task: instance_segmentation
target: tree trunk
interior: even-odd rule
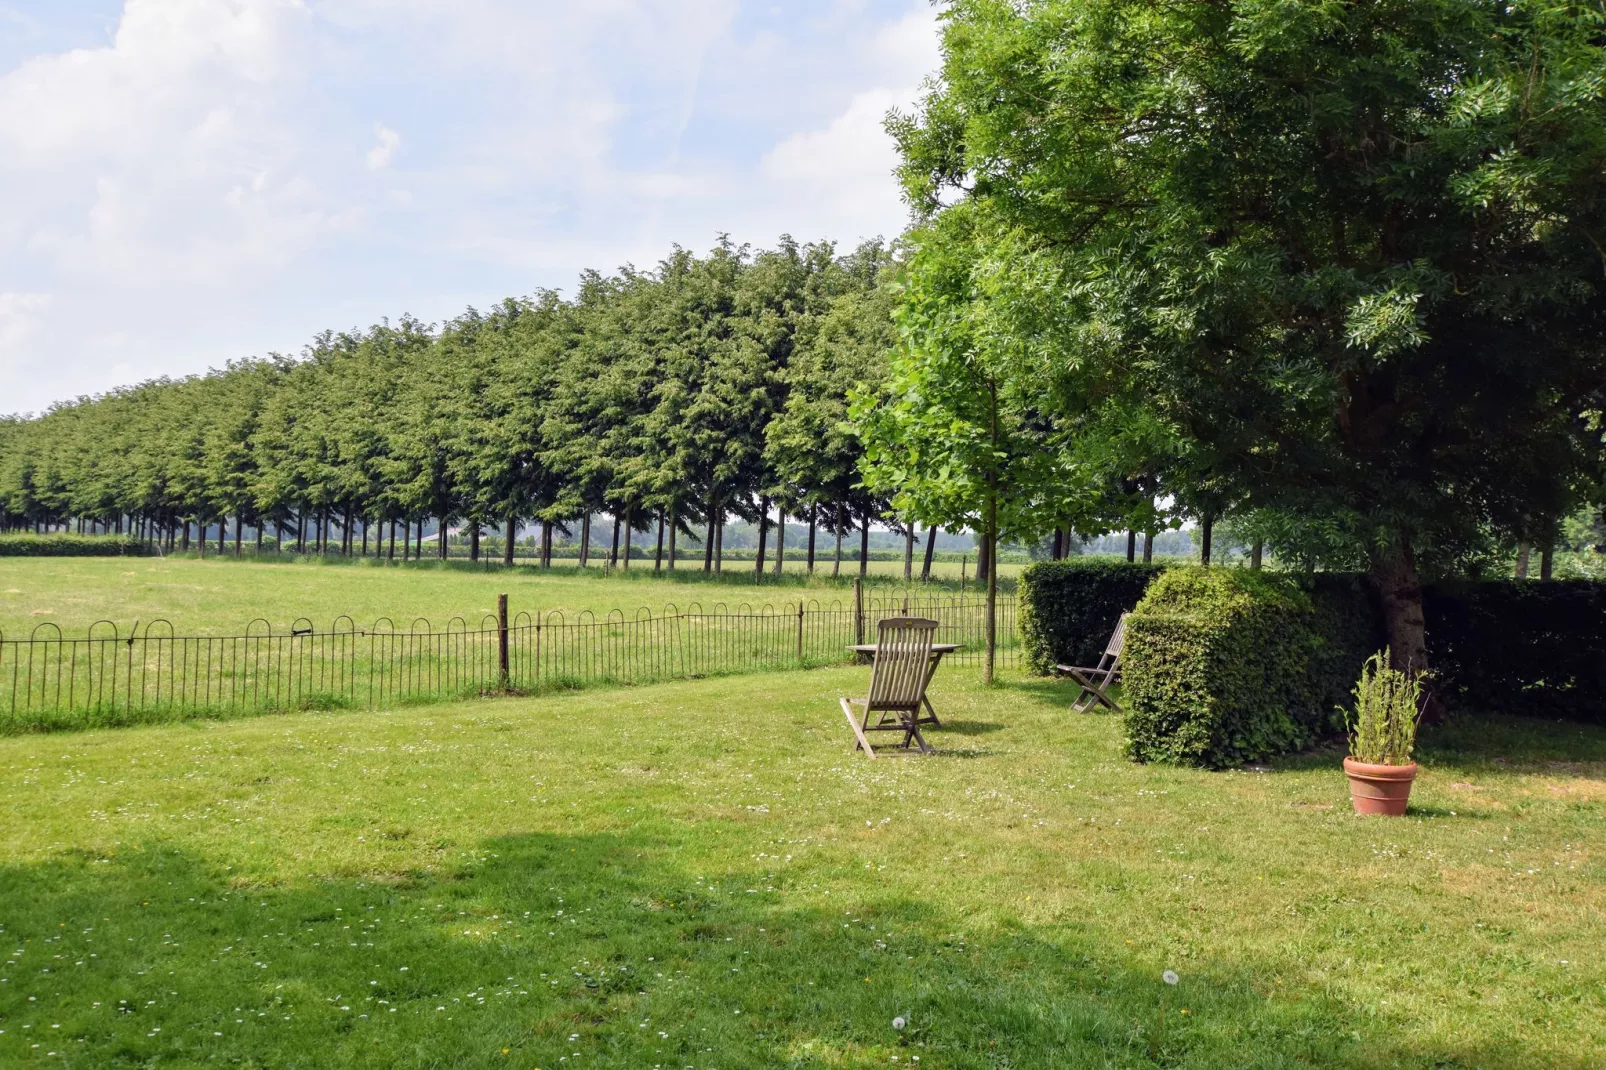
[[[678,503],[671,501],[668,519],[668,536],[669,540],[668,561],[668,570],[672,572],[676,570],[677,558],[678,514]]]
[[[1153,559],[1154,533],[1151,531],[1145,533],[1143,549],[1143,563],[1147,564],[1151,564]]]
[[[835,579],[839,576],[842,559],[844,508],[841,502],[837,502],[835,506],[835,555],[832,575]]]
[[[440,519],[438,535],[438,558],[443,561],[448,560],[450,552],[449,548],[448,535],[449,517],[443,514]]]
[[[784,572],[784,559],[786,536],[786,527],[784,506],[778,508],[777,513],[776,544],[776,553],[774,571],[777,576],[781,576]]]
[[[551,567],[553,543],[553,525],[550,519],[543,518],[542,522],[541,549],[541,568],[546,569]]]
[[[707,518],[706,535],[704,542],[704,561],[703,570],[705,574],[713,571],[714,548],[717,524],[716,515],[718,508],[718,501],[717,496],[711,493]]]
[[[515,541],[517,533],[517,520],[511,516],[506,520],[506,525],[503,556],[503,563],[505,567],[511,568],[515,561]]]
[[[994,566],[997,547],[997,497],[996,476],[991,476],[989,482],[986,506],[986,529],[985,540],[989,565],[987,578],[984,671],[984,683],[992,684],[994,677],[997,631],[996,603],[997,599],[997,570]]]
[[[190,521],[186,519],[183,523],[181,550],[187,552],[190,545]]]
[[[807,555],[807,573],[812,575],[815,569],[818,508],[818,502],[811,502],[809,516],[809,521]]]
[[[761,497],[757,551],[755,562],[755,582],[761,582],[766,551],[766,545],[769,520],[768,515],[769,501],[768,497]]]
[[[1541,551],[1540,580],[1549,581],[1553,579],[1554,554],[1554,546],[1547,545]]]
[[[1525,539],[1518,542],[1518,547],[1515,574],[1515,579],[1524,579],[1528,578],[1531,549],[1529,541]]]
[[[714,572],[722,575],[723,555],[723,533],[725,526],[725,518],[721,510],[721,515],[717,517],[714,534]]]
[[[480,558],[480,524],[477,519],[470,522],[470,559],[472,563],[478,563]]]
[[[617,566],[619,558],[620,515],[616,510],[612,517],[612,524],[611,547],[607,566],[611,569]]]
[[[1209,513],[1205,513],[1201,521],[1201,564],[1206,567],[1211,566],[1212,560],[1213,516]]]
[[[912,582],[913,576],[913,566],[914,548],[916,535],[913,521],[906,522],[904,565],[904,578],[906,585]]]
[[[588,508],[581,518],[580,544],[578,554],[579,567],[584,568],[588,567],[591,518]]]
[[[1250,567],[1253,569],[1258,570],[1263,567],[1263,561],[1264,545],[1263,541],[1258,539],[1252,544]]]
[[[234,540],[234,556],[239,559],[242,555],[243,519],[237,512],[235,517]]]
[[[1426,641],[1422,588],[1414,563],[1414,552],[1408,540],[1401,541],[1373,551],[1369,576],[1377,597],[1393,666],[1402,670],[1429,673],[1430,665]],[[1430,724],[1443,721],[1443,709],[1429,681],[1428,698],[1424,705],[1423,716]]]
[[[922,583],[929,582],[933,563],[937,536],[940,529],[940,525],[932,525],[928,530],[921,575]]]
[[[1129,563],[1134,563],[1136,559],[1137,534],[1136,530],[1129,530],[1128,535],[1126,554],[1126,561]]]
[[[861,539],[859,569],[860,578],[867,576],[869,556],[869,534],[870,520],[867,514],[863,519],[861,529]]]
[[[624,569],[628,571],[631,556],[634,513],[634,508],[632,503],[626,507],[623,526],[623,555],[622,564]]]
[[[388,560],[394,561],[394,557],[396,544],[397,524],[395,519],[391,518],[389,522],[389,538],[387,556]]]
[[[664,549],[665,527],[665,511],[660,507],[657,523],[657,535],[654,568],[654,572],[658,573],[662,571]]]

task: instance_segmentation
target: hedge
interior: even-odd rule
[[[1154,578],[1170,566],[1163,564],[1133,564],[1108,559],[1073,559],[1033,564],[1023,571],[1019,581],[1019,625],[1028,667],[1038,674],[1048,674],[1056,664],[1095,666],[1122,613],[1134,609]]]
[[[1133,759],[1219,769],[1302,748],[1340,727],[1339,708],[1377,638],[1369,604],[1358,577],[1334,577],[1303,584],[1292,576],[1239,569],[1174,568],[1151,584],[1129,623],[1124,658],[1125,721],[1128,753]]]
[[[1507,580],[1447,582],[1431,586],[1425,591],[1425,614],[1430,652],[1440,692],[1452,709],[1490,711],[1558,718],[1606,724],[1606,584],[1582,580],[1542,582]]]
[[[0,556],[45,557],[117,556],[145,556],[148,552],[147,544],[138,538],[127,536],[96,536],[62,533],[40,534],[0,534]]]

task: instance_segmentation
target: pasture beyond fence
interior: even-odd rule
[[[422,618],[400,627],[385,617],[364,630],[344,615],[322,632],[304,617],[282,632],[259,619],[235,636],[181,636],[163,619],[133,626],[126,634],[111,622],[96,623],[80,638],[65,637],[54,624],[40,624],[25,640],[0,636],[0,734],[309,709],[374,708],[502,693],[536,693],[598,685],[621,685],[847,663],[850,644],[874,641],[878,621],[889,616],[921,615],[939,620],[938,642],[963,644],[949,661],[981,663],[987,606],[979,597],[866,594],[857,587],[851,600],[728,605],[719,603],[623,613],[509,612],[503,595],[499,612],[473,625],[458,616],[439,628]],[[1015,599],[998,598],[998,665],[1014,666],[1017,652]]]

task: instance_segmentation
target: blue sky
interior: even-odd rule
[[[924,0],[819,0],[781,4],[713,0],[0,0],[0,412],[41,410],[52,401],[158,375],[182,375],[269,350],[295,352],[316,330],[357,326],[408,313],[430,322],[540,287],[569,288],[582,268],[654,263],[674,242],[702,250],[722,232],[761,247],[784,233],[848,243],[901,230],[906,216],[890,172],[896,157],[879,124],[888,107],[908,106],[937,60],[935,10]]]

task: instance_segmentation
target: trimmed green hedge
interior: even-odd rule
[[[1427,588],[1424,607],[1431,656],[1439,681],[1436,687],[1453,708],[1560,718],[1606,725],[1606,584],[1582,580],[1544,582],[1507,580],[1446,582]]]
[[[41,534],[0,534],[0,556],[47,557],[115,556],[146,556],[148,547],[142,540],[127,536],[91,536],[61,533]]]
[[[1049,674],[1056,664],[1095,666],[1122,613],[1134,609],[1155,577],[1171,566],[1163,564],[1134,564],[1118,561],[1072,558],[1064,561],[1035,563],[1023,571],[1019,581],[1019,623],[1028,669],[1039,674]]]
[[[1290,576],[1241,569],[1174,568],[1153,582],[1129,623],[1124,660],[1127,749],[1133,759],[1219,769],[1302,748],[1340,727],[1337,713],[1376,637],[1364,589],[1356,577],[1327,577],[1307,585]]]

